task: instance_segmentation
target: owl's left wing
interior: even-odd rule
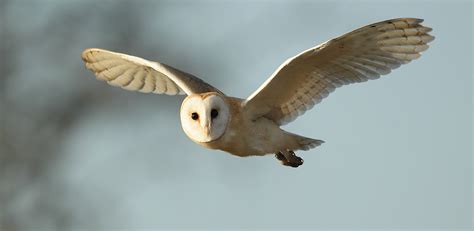
[[[197,77],[174,68],[165,64],[151,61],[138,57],[96,48],[91,48],[83,51],[82,55],[86,68],[94,72],[98,79],[106,82],[110,85],[133,91],[137,91],[145,93],[165,94],[169,95],[188,94],[210,92],[221,92]]]
[[[419,24],[424,20],[412,18],[400,18],[380,22],[363,27],[307,50],[288,60],[281,65],[268,80],[243,103],[243,108],[251,117],[256,118],[263,116],[272,120],[281,125],[292,121],[319,102],[338,87],[349,84],[356,83],[378,78],[382,75],[390,73],[394,69],[419,57],[421,52],[428,48],[427,43],[435,38],[427,33],[432,29]]]

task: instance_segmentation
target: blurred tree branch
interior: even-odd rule
[[[107,98],[103,93],[99,94],[95,89],[86,86],[74,91],[69,92],[59,101],[50,103],[51,107],[30,110],[30,105],[35,104],[35,97],[23,104],[11,99],[7,92],[15,91],[18,86],[18,70],[25,67],[17,53],[22,48],[45,43],[53,47],[41,62],[46,62],[45,70],[52,68],[61,68],[56,57],[63,57],[66,50],[71,51],[71,42],[68,38],[91,36],[87,34],[80,34],[85,30],[77,30],[84,22],[83,18],[93,18],[86,8],[73,5],[67,7],[77,7],[72,11],[65,12],[58,8],[48,16],[53,20],[41,29],[41,34],[31,34],[27,37],[20,36],[13,20],[9,18],[8,8],[13,4],[21,4],[17,7],[32,7],[28,1],[22,4],[7,0],[1,0],[0,5],[0,144],[0,230],[21,230],[42,227],[53,229],[63,230],[71,227],[74,211],[59,204],[57,199],[63,196],[63,189],[50,179],[48,172],[61,156],[58,145],[67,134],[76,121],[94,105],[105,102]],[[121,21],[117,21],[117,25],[123,25],[117,38],[115,46],[128,47],[136,34],[140,24],[138,17],[133,17],[135,8],[128,4],[111,4],[115,9],[107,12],[113,15],[118,14]],[[85,73],[71,73],[67,78],[76,79],[82,77]],[[28,92],[32,95],[39,95],[51,93],[32,88],[36,92]],[[71,58],[82,68],[79,52],[76,57]],[[77,88],[74,81],[69,81],[67,87],[73,89]]]

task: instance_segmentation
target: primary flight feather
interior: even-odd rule
[[[409,18],[399,18],[368,25],[309,49],[287,60],[250,96],[246,99],[230,97],[195,76],[158,62],[150,61],[137,57],[96,48],[83,50],[82,57],[87,68],[94,72],[98,79],[127,90],[149,93],[174,95],[187,94],[181,106],[180,114],[183,130],[194,142],[209,148],[223,150],[238,156],[274,154],[284,165],[296,167],[302,164],[303,160],[294,154],[294,150],[306,150],[321,145],[323,141],[304,137],[284,131],[279,127],[292,121],[326,97],[339,86],[356,83],[378,78],[389,73],[400,66],[420,57],[420,52],[425,51],[434,37],[428,34],[432,29],[421,25],[423,19]]]

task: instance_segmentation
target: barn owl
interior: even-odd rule
[[[428,34],[432,29],[421,25],[423,19],[409,18],[400,18],[380,22],[365,26],[306,50],[286,60],[255,92],[245,99],[230,97],[197,77],[162,63],[146,60],[138,57],[96,48],[83,50],[82,58],[87,68],[94,72],[97,78],[110,84],[127,90],[148,93],[175,95],[187,95],[180,108],[180,117],[182,128],[188,137],[196,143],[210,149],[219,149],[240,157],[274,154],[283,165],[297,167],[303,163],[303,159],[295,155],[295,150],[308,150],[321,145],[324,141],[305,137],[285,131],[279,127],[294,120],[323,99],[340,86],[376,79],[398,67],[420,57],[420,52],[425,51],[434,37]]]

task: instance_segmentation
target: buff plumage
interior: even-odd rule
[[[188,95],[182,104],[180,116],[183,129],[190,139],[207,148],[222,150],[238,156],[274,154],[284,165],[296,167],[302,164],[303,160],[295,155],[294,150],[307,150],[321,145],[323,141],[305,137],[284,131],[279,126],[289,123],[320,102],[340,86],[376,79],[409,62],[420,57],[420,53],[428,49],[428,44],[435,38],[429,34],[431,28],[420,25],[424,20],[413,18],[400,18],[380,22],[363,27],[309,49],[287,60],[252,94],[246,99],[230,97],[197,77],[162,63],[150,61],[137,57],[96,48],[86,49],[82,54],[86,67],[95,73],[98,79],[127,90],[148,93],[176,95]]]

